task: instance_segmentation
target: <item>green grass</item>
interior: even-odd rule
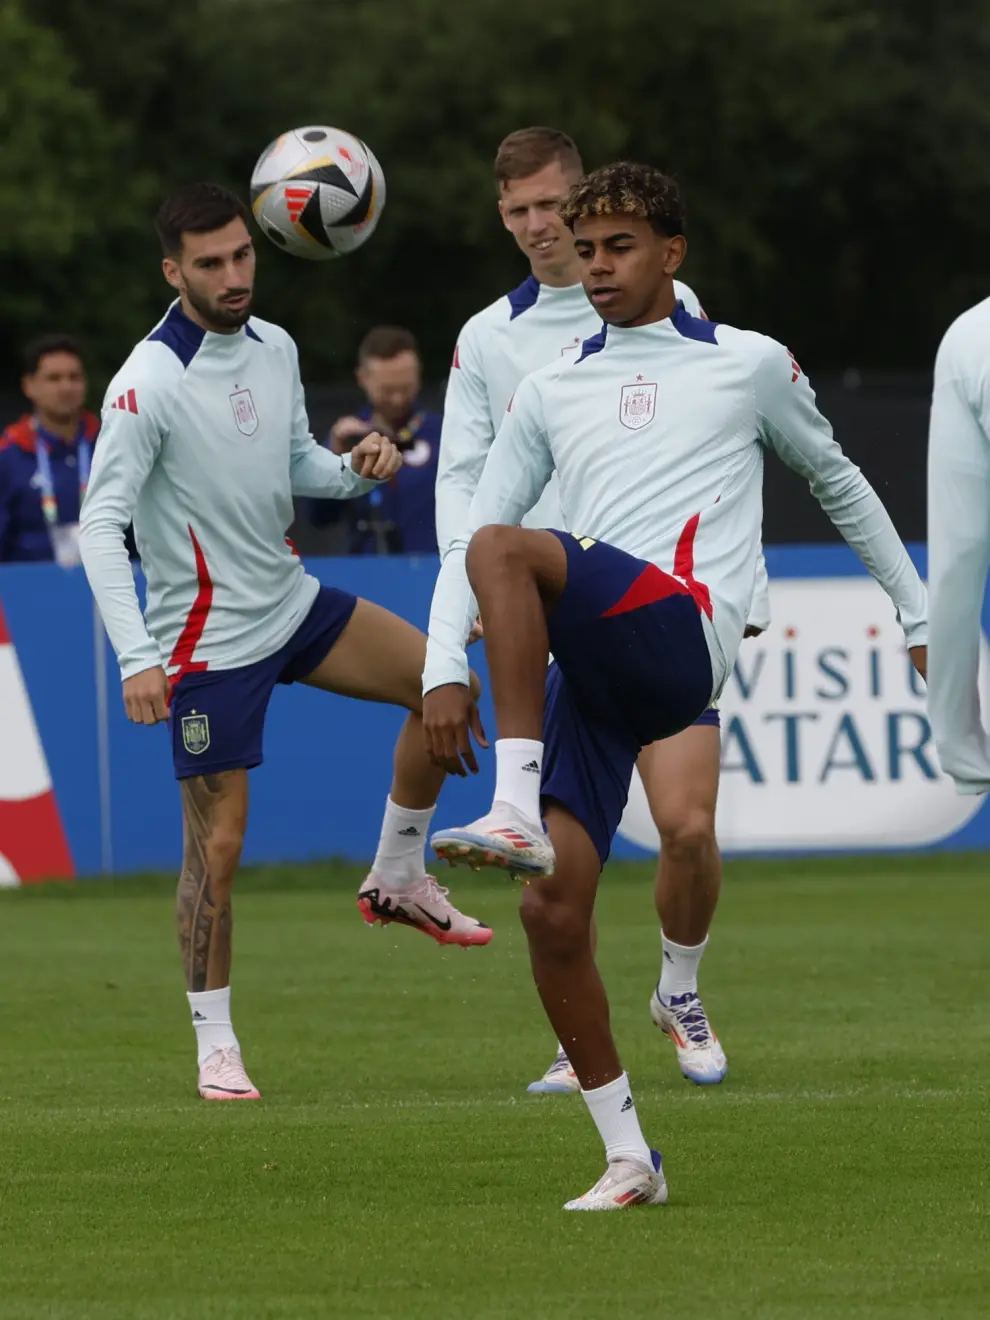
[[[928,858],[730,864],[721,912],[702,972],[706,1001],[727,1047],[732,1071],[722,1088],[693,1089],[678,1076],[672,1049],[652,1028],[645,1007],[659,959],[647,867],[612,866],[602,884],[600,957],[612,997],[614,1023],[648,1136],[666,1152],[670,1206],[610,1215],[564,1215],[559,1206],[602,1172],[600,1143],[580,1098],[526,1097],[524,1085],[546,1067],[552,1042],[532,988],[511,885],[457,874],[461,903],[497,927],[489,950],[442,950],[408,930],[366,931],[352,904],[357,871],[320,867],[245,875],[237,906],[234,1015],[262,1104],[206,1105],[195,1100],[193,1040],[172,942],[171,884],[154,879],[0,894],[0,1319],[24,1320],[306,1320],[317,1317],[461,1320],[670,1317],[674,1320],[936,1320],[987,1315],[990,1292],[990,1160],[988,1156],[990,859]]]

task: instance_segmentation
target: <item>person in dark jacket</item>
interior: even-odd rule
[[[98,417],[84,409],[87,381],[80,350],[72,337],[53,333],[35,340],[25,351],[22,389],[33,409],[8,426],[0,436],[0,562],[56,562],[68,568],[78,563],[78,527],[81,504],[88,480],[93,447],[99,427]]]
[[[347,502],[313,501],[311,515],[317,526],[342,517],[348,520],[348,552],[352,554],[399,553],[436,555],[438,551],[435,521],[435,489],[442,415],[421,407],[418,398],[421,382],[421,364],[416,341],[410,330],[383,325],[370,330],[360,345],[356,377],[369,402],[360,412],[337,419],[326,442],[335,453],[345,454],[372,429],[394,440],[403,455],[403,466],[390,482],[363,498]]]

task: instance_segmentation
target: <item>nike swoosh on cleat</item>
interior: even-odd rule
[[[360,892],[358,896],[359,901],[364,900],[368,902],[374,915],[382,919],[404,922],[411,924],[415,924],[401,905],[397,903],[393,905],[393,900],[388,895],[382,900],[379,889],[375,887]]]
[[[445,931],[450,931],[452,926],[452,919],[448,917],[445,922],[442,922],[417,903],[416,905],[426,918],[439,929]]]

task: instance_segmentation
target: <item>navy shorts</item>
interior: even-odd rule
[[[262,764],[264,721],[271,696],[277,683],[290,684],[306,677],[320,665],[339,638],[355,609],[357,597],[332,587],[321,587],[307,616],[287,642],[277,652],[256,663],[234,669],[201,671],[182,676],[173,689],[170,708],[170,722],[175,773],[177,779],[241,768],[249,769]]]
[[[718,711],[711,707],[713,675],[698,602],[683,582],[607,544],[556,532],[569,559],[566,588],[547,621],[554,663],[547,674],[544,716],[543,798],[557,800],[584,825],[604,865],[625,806],[635,762],[642,748],[697,723],[718,724]]]

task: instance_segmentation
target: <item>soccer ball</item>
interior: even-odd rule
[[[260,228],[270,240],[289,254],[312,260],[327,260],[355,251],[369,238],[378,224],[386,198],[385,180],[380,165],[368,147],[356,137],[333,127],[309,126],[284,133],[268,146],[254,166],[250,190],[252,209]]]

